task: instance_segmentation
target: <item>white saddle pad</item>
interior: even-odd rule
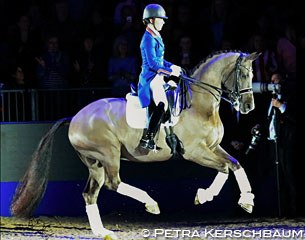
[[[129,92],[126,96],[127,103],[126,106],[126,120],[129,126],[133,128],[139,129],[143,129],[148,127],[148,122],[146,114],[147,114],[147,108],[142,108],[140,104],[140,102],[138,96],[133,95]],[[163,126],[172,126],[176,125],[179,119],[179,117],[171,116],[171,121],[167,121],[166,123],[160,125]]]

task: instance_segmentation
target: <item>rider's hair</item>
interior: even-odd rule
[[[143,19],[143,21],[142,21],[144,25],[146,25],[150,23],[150,20],[148,20],[152,18],[146,18],[148,19]]]

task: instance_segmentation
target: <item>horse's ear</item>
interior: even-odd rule
[[[253,61],[257,59],[261,54],[261,53],[254,52],[245,57],[247,59],[245,60]]]

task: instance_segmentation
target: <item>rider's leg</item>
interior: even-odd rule
[[[166,84],[163,78],[164,77],[160,75],[156,75],[154,79],[152,80],[150,84],[150,88],[152,93],[152,97],[154,102],[157,107],[159,103],[162,102],[164,103],[164,111],[166,111],[168,107],[168,103],[164,87]]]
[[[148,128],[145,134],[142,138],[140,142],[140,146],[147,149],[156,149],[154,138],[159,129],[164,113],[164,103],[162,102],[161,101],[153,112],[149,120]]]
[[[154,138],[156,134],[159,129],[164,114],[168,106],[168,104],[164,88],[165,83],[162,76],[158,75],[152,80],[150,86],[152,93],[153,99],[157,107],[156,107],[151,116],[149,120],[148,128],[140,143],[141,147],[148,149],[154,149],[156,148],[154,140]]]

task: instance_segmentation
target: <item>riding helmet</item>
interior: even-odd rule
[[[164,9],[161,5],[157,4],[150,4],[146,6],[143,13],[143,20],[151,18],[159,18],[168,19],[168,18]]]

